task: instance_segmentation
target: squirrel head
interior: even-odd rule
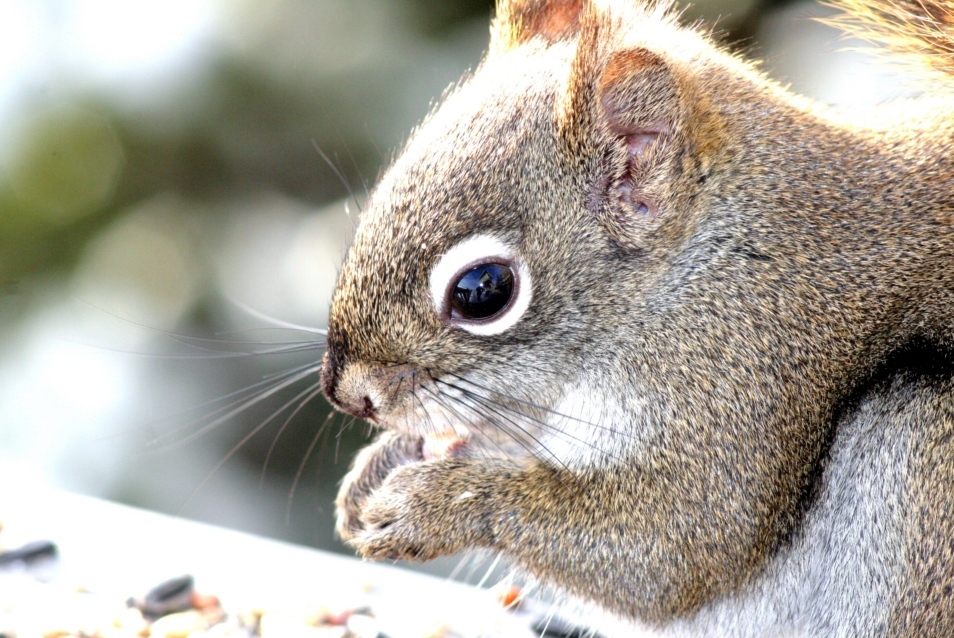
[[[594,357],[614,352],[619,316],[639,317],[632,309],[644,299],[658,269],[679,249],[696,220],[699,199],[729,149],[721,138],[721,119],[694,88],[692,65],[711,64],[695,38],[684,37],[665,7],[600,8],[586,1],[546,2],[512,0],[499,4],[490,53],[476,72],[422,123],[374,191],[343,266],[331,310],[324,375],[325,393],[341,409],[395,429],[446,429],[450,423],[481,427],[488,403],[511,400],[551,409],[567,393],[566,382],[593,366]],[[663,54],[657,42],[686,42],[679,55]],[[470,398],[463,408],[444,405],[449,396]]]

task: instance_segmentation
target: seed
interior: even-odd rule
[[[192,592],[190,600],[191,607],[195,609],[202,610],[218,608],[220,606],[220,602],[217,596]]]
[[[150,590],[142,600],[130,599],[127,604],[138,608],[145,616],[156,618],[173,613],[186,611],[192,609],[192,604],[194,589],[194,578],[190,575],[185,575],[164,581]]]
[[[501,589],[497,594],[497,598],[502,607],[509,608],[518,606],[521,600],[521,589],[515,585],[510,585]]]
[[[56,558],[58,551],[57,547],[54,542],[42,540],[28,543],[19,548],[5,551],[0,554],[0,566],[9,565],[17,562],[30,563],[47,558]]]

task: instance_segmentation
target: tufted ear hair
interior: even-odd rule
[[[677,83],[665,61],[657,54],[645,48],[633,48],[615,52],[608,61],[599,80],[598,94],[605,124],[612,134],[624,139],[631,155],[636,156],[645,154],[651,146],[671,136],[676,132],[682,110]]]
[[[709,168],[720,147],[720,119],[712,113],[690,74],[661,54],[643,47],[634,47],[613,51],[595,78],[595,111],[592,123],[605,135],[610,148],[609,161],[591,206],[600,221],[619,245],[633,249],[645,248],[658,233],[675,231],[679,222],[677,213],[705,182]]]
[[[503,51],[525,42],[535,37],[540,37],[551,43],[571,37],[579,32],[581,15],[588,4],[588,0],[498,0],[496,16],[492,25],[491,50]]]

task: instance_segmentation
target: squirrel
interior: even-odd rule
[[[421,124],[377,184],[341,268],[330,312],[321,383],[335,407],[382,428],[379,437],[359,454],[336,499],[339,535],[366,558],[424,560],[469,549],[496,550],[536,579],[602,609],[634,629],[669,636],[953,636],[954,624],[954,4],[951,0],[841,0],[849,29],[886,43],[901,57],[913,54],[940,74],[930,95],[845,114],[792,94],[697,28],[683,26],[666,0],[499,0],[487,57]]]

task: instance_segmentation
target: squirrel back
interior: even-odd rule
[[[345,479],[337,502],[340,534],[366,558],[423,560],[471,548],[499,550],[535,577],[636,624],[670,635],[953,635],[954,570],[954,396],[948,355],[954,351],[954,93],[952,0],[844,1],[857,26],[946,75],[930,96],[864,111],[840,113],[791,94],[699,31],[680,26],[669,3],[614,0],[500,0],[487,59],[423,122],[375,189],[340,273],[331,309],[323,374],[324,392],[337,407],[383,428]]]

